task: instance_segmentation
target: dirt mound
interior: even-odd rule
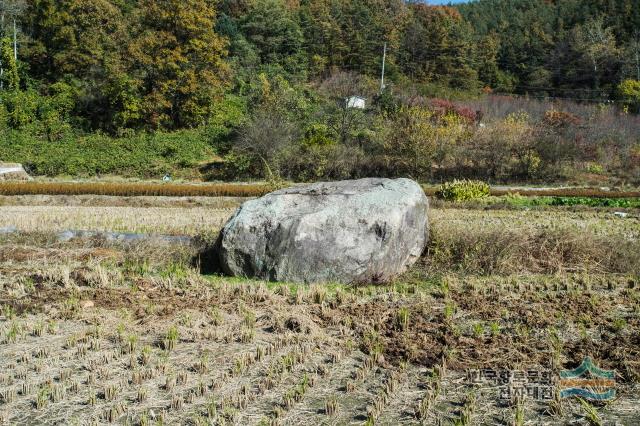
[[[16,163],[4,163],[0,162],[0,181],[13,180],[24,180],[22,181],[32,180],[32,179],[25,170],[22,164]]]

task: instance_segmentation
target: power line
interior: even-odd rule
[[[574,88],[549,87],[537,86],[532,86],[516,85],[515,87],[519,89],[523,89],[543,91],[567,91],[572,92],[576,91],[583,92],[589,92],[606,93],[606,91],[601,89]]]
[[[581,102],[602,103],[624,103],[624,101],[608,99],[584,98],[575,98],[552,96],[544,96],[526,95],[504,92],[494,92],[495,95],[509,96],[519,98],[533,99],[548,100],[563,100],[572,101],[577,103]]]

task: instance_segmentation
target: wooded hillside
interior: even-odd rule
[[[159,0],[6,0],[2,2],[2,82],[4,90],[21,89],[30,103],[49,103],[37,112],[47,121],[71,120],[74,126],[111,131],[124,128],[171,129],[196,126],[209,119],[213,103],[225,93],[245,94],[260,73],[284,76],[287,80],[304,81],[322,79],[337,69],[353,71],[373,77],[380,73],[383,44],[388,43],[387,70],[390,81],[428,82],[471,91],[486,87],[502,92],[531,93],[602,100],[615,97],[617,84],[628,78],[640,80],[640,6],[633,0],[566,0],[551,2],[543,0],[481,0],[454,8],[429,6],[400,0],[221,0]],[[13,56],[14,20],[16,24],[17,64]],[[30,119],[13,117],[14,126]],[[47,96],[46,102],[35,98],[39,95]]]
[[[405,125],[420,130],[453,115],[469,125],[493,114],[478,105],[431,102],[433,98],[468,101],[489,94],[525,95],[531,98],[570,98],[613,107],[608,114],[635,113],[640,106],[640,10],[636,0],[480,0],[454,7],[432,6],[416,1],[387,0],[3,0],[0,6],[0,154],[5,160],[25,162],[32,171],[45,174],[114,173],[154,175],[175,167],[191,168],[220,159],[237,170],[259,170],[266,164],[278,171],[275,159],[282,159],[284,147],[312,151],[314,169],[287,160],[288,176],[301,179],[362,174],[401,174],[399,167],[418,150],[431,152],[425,161],[433,161],[433,150],[424,146],[393,149],[393,156],[400,165],[358,162],[362,155],[381,155]],[[355,94],[367,98],[367,111],[344,108],[344,98]],[[624,140],[625,148],[634,149],[634,121],[622,136],[606,136],[607,143]],[[442,166],[430,164],[411,166],[417,176],[435,176]],[[385,90],[379,90],[384,44],[387,48]],[[567,121],[575,125],[591,113]],[[326,171],[337,162],[341,171]],[[238,154],[252,152],[252,161]],[[545,118],[538,110],[533,121]]]

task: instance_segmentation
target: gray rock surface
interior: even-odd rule
[[[189,245],[193,243],[193,239],[188,236],[151,234],[129,233],[125,233],[102,231],[72,230],[66,230],[57,233],[57,239],[61,242],[67,242],[73,239],[92,239],[96,238],[108,241],[131,242],[143,241],[160,242],[172,243]]]
[[[403,272],[419,258],[428,240],[428,200],[420,186],[410,179],[394,179],[371,178],[367,179],[312,184],[283,189],[244,203],[235,213],[222,230],[218,247],[221,266],[226,273],[275,281],[312,283],[317,282],[386,282]]]

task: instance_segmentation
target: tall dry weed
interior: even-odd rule
[[[215,184],[186,184],[164,183],[148,183],[142,182],[138,183],[126,182],[101,183],[97,182],[0,182],[0,195],[80,195],[85,194],[119,196],[201,196],[218,197],[222,196],[251,197],[263,195],[271,190],[270,185],[260,184],[235,184],[231,183]]]
[[[432,272],[446,272],[455,271],[463,273],[484,275],[499,274],[577,272],[636,273],[640,263],[640,241],[622,241],[617,238],[595,235],[570,229],[550,230],[511,230],[507,229],[467,232],[463,229],[440,228],[433,229],[427,252],[427,268]]]

